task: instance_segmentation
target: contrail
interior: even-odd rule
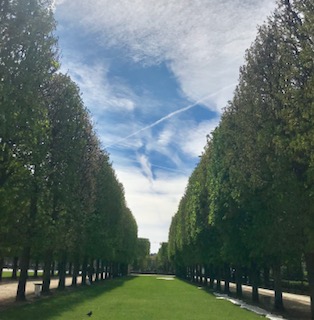
[[[105,148],[109,148],[122,142],[136,135],[161,123],[168,119],[169,119],[178,114],[186,111],[194,107],[205,100],[216,95],[222,91],[231,87],[235,86],[237,83],[233,83],[221,89],[216,92],[204,97],[201,99],[192,104],[191,104],[186,107],[182,108],[170,113],[149,125],[144,127],[133,133],[120,139],[113,143],[109,145],[105,146]]]

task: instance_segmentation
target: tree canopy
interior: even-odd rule
[[[314,27],[314,7],[311,1],[303,0],[280,0],[275,11],[265,24],[259,27],[257,37],[246,53],[245,64],[241,67],[239,81],[232,100],[226,106],[219,125],[211,134],[201,159],[191,176],[177,212],[172,221],[169,232],[169,254],[176,265],[178,272],[194,277],[200,265],[212,264],[216,271],[214,275],[218,280],[222,273],[226,280],[235,273],[235,277],[241,279],[243,273],[249,274],[255,290],[253,298],[258,299],[257,285],[261,270],[265,271],[263,277],[267,278],[267,270],[271,267],[275,285],[275,307],[283,308],[281,289],[281,267],[292,265],[297,261],[305,261],[307,268],[313,302],[314,294],[313,200],[313,155],[314,101],[313,97],[314,61],[314,45],[313,41]],[[238,294],[242,293],[238,282]]]
[[[103,149],[93,129],[89,113],[83,103],[79,89],[69,76],[59,72],[57,40],[54,34],[55,23],[50,1],[34,0],[23,1],[13,0],[5,0],[0,3],[0,185],[0,262],[4,258],[19,257],[21,272],[16,300],[25,300],[25,288],[27,273],[31,260],[40,260],[44,266],[43,292],[48,292],[53,261],[58,261],[60,282],[59,289],[64,287],[65,268],[67,261],[73,265],[73,286],[80,270],[86,275],[87,263],[93,264],[96,268],[97,276],[106,269],[106,274],[118,275],[127,272],[126,265],[132,261],[135,252],[137,235],[137,224],[126,203],[123,187],[117,178],[107,152]]]

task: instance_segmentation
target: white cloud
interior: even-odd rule
[[[138,154],[137,158],[141,166],[142,170],[142,172],[144,175],[150,182],[151,184],[153,181],[153,175],[151,167],[151,163],[150,165],[148,158],[143,154],[139,155]]]
[[[215,129],[219,122],[219,117],[210,120],[206,120],[199,122],[175,119],[165,125],[163,130],[161,130],[156,139],[149,139],[146,143],[146,149],[149,151],[156,151],[165,156],[180,168],[182,168],[183,160],[179,157],[178,153],[184,153],[185,157],[192,158],[198,157],[204,150],[207,139],[206,137]]]
[[[107,146],[108,147],[110,147],[118,145],[122,143],[123,143],[131,138],[135,137],[144,132],[146,132],[150,129],[164,122],[176,117],[178,114],[183,113],[199,105],[200,104],[205,104],[205,101],[213,97],[234,85],[235,84],[232,84],[224,87],[216,92],[212,93],[193,103],[178,109],[164,116],[152,123],[142,127],[139,129],[123,137],[118,139]],[[170,137],[169,135],[168,140]],[[163,145],[165,142],[164,140]],[[167,133],[170,134],[170,132]]]
[[[96,32],[102,45],[123,47],[132,59],[147,64],[155,64],[166,60],[169,67],[173,72],[181,87],[182,93],[192,101],[197,101],[210,93],[219,90],[227,84],[236,82],[238,77],[238,68],[243,62],[244,51],[254,39],[256,32],[256,24],[261,24],[275,6],[275,0],[216,0],[212,1],[168,0],[135,0],[131,1],[119,0],[96,0],[92,1],[78,0],[64,0],[58,7],[60,17],[74,23],[80,23],[89,32]],[[212,97],[208,107],[218,110],[225,106],[227,100],[232,97],[232,87],[218,96]]]
[[[139,232],[139,237],[145,237],[150,239],[152,252],[157,252],[159,247],[159,243],[168,240],[168,231],[172,216],[176,213],[179,202],[184,192],[188,179],[188,175],[181,174],[181,175],[163,171],[157,171],[157,176],[151,183],[143,175],[141,170],[134,166],[118,166],[115,167],[119,181],[122,181],[125,189],[127,203],[135,217],[138,224]]]
[[[65,52],[63,59],[63,64],[66,67],[62,67],[61,71],[65,73],[69,73],[73,79],[78,85],[83,93],[83,96],[86,106],[94,108],[92,109],[94,115],[109,109],[112,111],[125,111],[129,112],[134,110],[136,105],[136,97],[129,87],[124,84],[122,80],[116,79],[108,79],[109,64],[104,61],[93,62],[93,64],[87,64],[78,60],[68,58]]]
[[[212,132],[219,123],[219,119],[215,118],[215,119],[208,121],[203,121],[195,125],[193,129],[188,130],[180,136],[180,140],[179,143],[181,148],[185,153],[191,157],[196,157],[201,155],[204,150],[206,143],[206,136]]]
[[[127,202],[137,221],[139,228],[139,236],[149,238],[152,244],[152,251],[157,252],[160,242],[167,241],[168,231],[172,215],[176,212],[191,170],[184,162],[201,154],[206,143],[206,135],[210,133],[218,123],[218,118],[198,123],[194,121],[182,121],[178,114],[194,107],[200,99],[205,105],[219,114],[232,95],[238,76],[238,70],[243,61],[244,53],[254,39],[256,32],[256,24],[261,24],[275,6],[275,0],[132,0],[56,0],[58,18],[70,25],[80,25],[86,37],[97,38],[98,43],[106,48],[112,46],[123,50],[124,55],[144,65],[152,65],[165,62],[177,81],[182,94],[190,103],[174,112],[172,108],[160,116],[160,102],[150,99],[149,94],[138,97],[121,78],[109,78],[110,62],[101,57],[90,65],[90,61],[80,60],[80,53],[72,54],[63,48],[63,64],[82,91],[85,104],[92,112],[96,121],[97,132],[104,146],[111,146],[113,164],[119,179],[124,185]],[[176,169],[163,167],[160,163],[153,164],[149,160],[150,152],[156,152],[177,166]],[[115,113],[114,126],[111,118],[102,126],[103,110]],[[151,124],[139,122],[153,113],[158,120]],[[153,128],[162,123],[161,131],[158,135]],[[146,117],[135,118],[135,110]],[[134,150],[132,153],[124,154],[125,150]]]

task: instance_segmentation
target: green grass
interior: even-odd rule
[[[7,278],[7,279],[12,277],[12,271],[3,271],[2,276],[3,278]],[[29,277],[33,277],[34,275],[34,271],[28,271],[28,273]],[[39,277],[43,275],[43,272],[41,271],[39,271],[38,274]],[[17,272],[17,277],[21,276],[20,275],[20,271]]]
[[[12,276],[12,272],[10,271],[3,271],[2,273],[2,277],[5,278],[10,278]]]
[[[93,311],[91,319],[134,320],[189,320],[193,319],[200,320],[222,320],[226,319],[239,320],[261,319],[261,317],[251,312],[242,309],[226,301],[218,300],[211,294],[185,282],[177,279],[170,281],[159,279],[155,276],[138,276],[105,281],[95,285],[74,291],[56,295],[48,299],[41,299],[34,303],[8,309],[0,313],[0,320],[31,319],[61,319],[74,320],[89,319],[86,312]]]

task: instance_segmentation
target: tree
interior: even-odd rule
[[[133,266],[133,270],[143,272],[146,270],[149,257],[150,249],[150,243],[148,239],[143,238],[139,238],[137,239],[136,252]]]
[[[221,250],[217,254],[227,262],[241,265],[245,264],[252,269],[254,281],[253,286],[257,290],[258,269],[267,262],[271,264],[275,280],[275,307],[283,308],[280,268],[282,264],[288,264],[301,259],[301,251],[305,256],[313,301],[314,293],[312,284],[314,279],[313,220],[313,127],[313,36],[314,27],[313,20],[314,7],[311,1],[303,0],[280,0],[275,12],[259,30],[257,38],[246,54],[246,64],[240,69],[240,79],[233,98],[225,110],[220,124],[213,134],[210,159],[206,166],[208,167],[207,184],[210,210],[209,224],[219,230]],[[200,195],[198,188],[202,179],[193,171],[189,184],[172,221],[169,234],[169,252],[172,258],[185,268],[187,260],[194,261],[196,251],[191,250],[198,228],[197,218],[199,210],[198,201]]]
[[[157,268],[159,273],[169,273],[169,272],[171,269],[170,262],[168,256],[168,243],[166,242],[162,242],[160,245],[160,247],[157,254]]]
[[[0,89],[1,118],[0,133],[0,178],[1,196],[14,195],[19,198],[19,206],[23,201],[25,209],[24,214],[15,218],[22,229],[20,236],[27,235],[34,236],[34,224],[38,214],[39,186],[42,174],[41,165],[45,156],[45,146],[41,143],[45,140],[46,128],[46,113],[43,107],[42,93],[44,85],[56,68],[56,40],[53,34],[55,23],[48,5],[35,0],[25,1],[7,1],[1,1],[0,23],[1,27],[0,60],[0,72],[1,76]],[[25,286],[30,253],[30,244],[34,239],[26,240],[19,242],[24,245],[21,261],[21,275],[19,283],[17,299],[21,300],[25,299]],[[6,205],[4,217],[11,211]],[[11,189],[16,184],[18,188]]]

